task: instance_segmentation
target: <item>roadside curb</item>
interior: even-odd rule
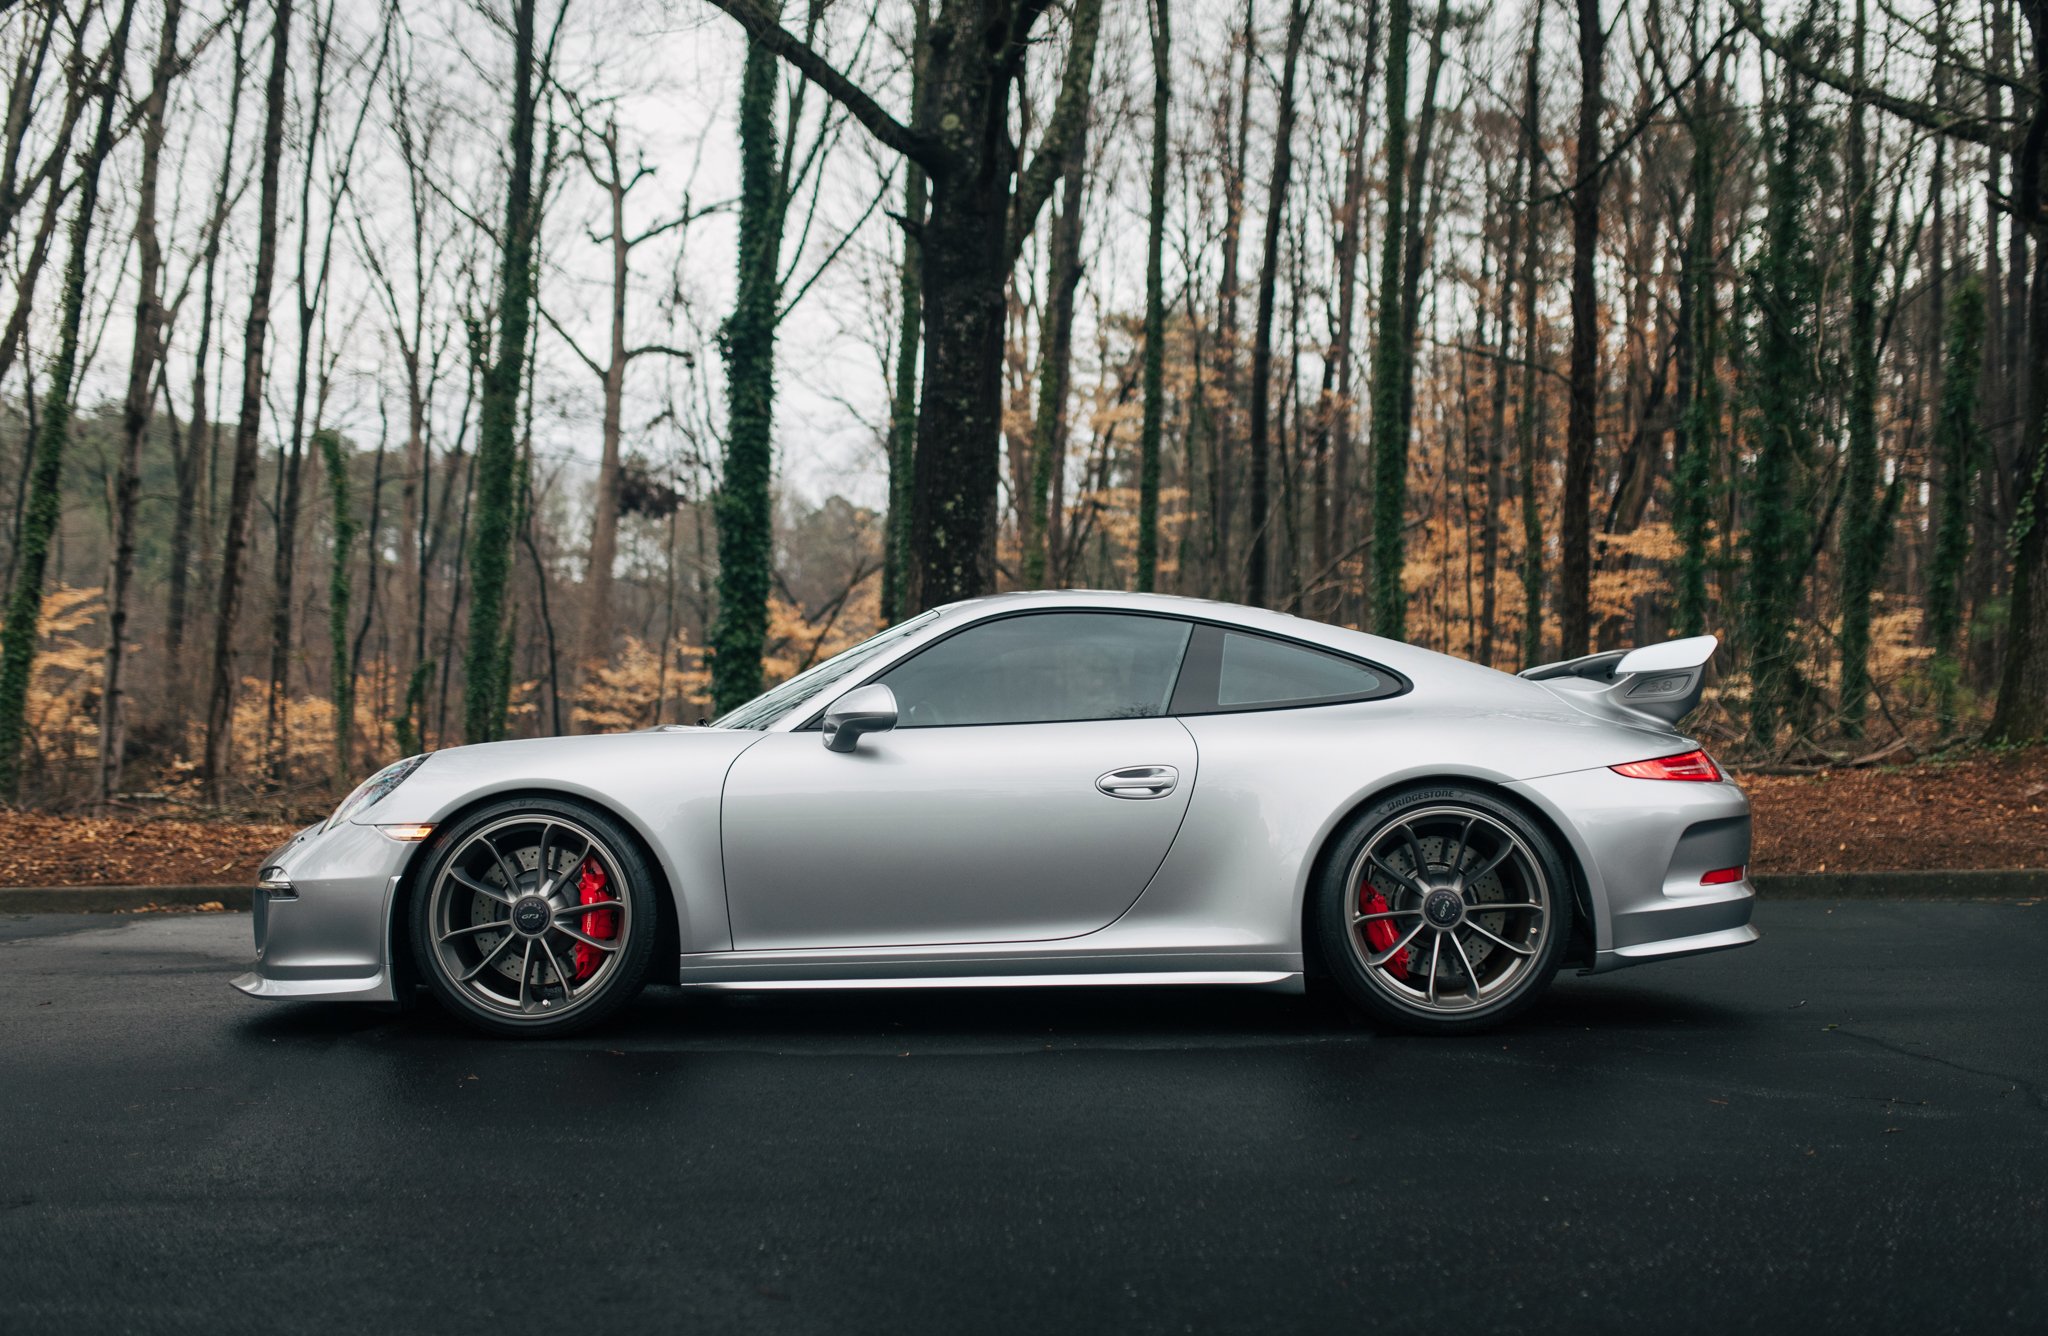
[[[107,886],[40,888],[0,887],[0,914],[45,913],[131,913],[148,909],[192,910],[215,904],[228,911],[249,911],[253,892],[248,886],[210,886]]]
[[[1751,879],[1762,899],[1951,900],[2048,898],[2048,869],[2015,869],[2011,870],[1959,870],[1916,872],[1855,872],[1757,876]]]
[[[1908,872],[1864,872],[1758,875],[1752,879],[1761,898],[1771,900],[2001,900],[2048,899],[2048,869]],[[0,887],[0,914],[47,913],[132,913],[150,910],[189,911],[217,904],[223,911],[249,911],[253,890],[246,886],[115,886],[28,888]]]

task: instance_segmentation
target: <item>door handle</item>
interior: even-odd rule
[[[1164,797],[1174,791],[1178,781],[1178,770],[1171,766],[1161,765],[1144,765],[1113,770],[1099,777],[1095,786],[1103,793],[1113,797],[1129,799],[1142,799]]]

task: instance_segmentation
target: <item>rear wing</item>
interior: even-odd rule
[[[1671,729],[1697,706],[1703,691],[1706,666],[1718,647],[1718,637],[1710,634],[1674,640],[1626,651],[1615,650],[1527,668],[1518,676],[1542,683],[1581,706],[1619,719]]]

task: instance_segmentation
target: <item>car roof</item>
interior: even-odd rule
[[[1442,680],[1445,675],[1481,674],[1497,683],[1518,681],[1511,676],[1457,657],[1353,629],[1279,611],[1214,600],[1173,595],[1090,589],[1054,589],[1006,592],[940,606],[941,619],[932,630],[1014,612],[1066,610],[1122,611],[1168,615],[1239,626],[1245,629],[1319,645],[1378,662],[1409,677]]]

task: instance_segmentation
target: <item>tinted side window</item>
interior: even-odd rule
[[[1190,623],[1168,618],[1101,613],[1041,613],[1001,619],[976,625],[932,646],[878,678],[897,695],[900,728],[1155,717],[1165,714],[1192,629]]]
[[[1227,631],[1222,634],[1217,693],[1217,706],[1226,709],[1361,696],[1378,691],[1383,680],[1363,663],[1302,646],[1258,636]]]
[[[1205,623],[1197,628],[1171,707],[1173,713],[1185,715],[1280,708],[1373,699],[1402,694],[1407,684],[1398,675],[1338,653],[1299,643]]]

